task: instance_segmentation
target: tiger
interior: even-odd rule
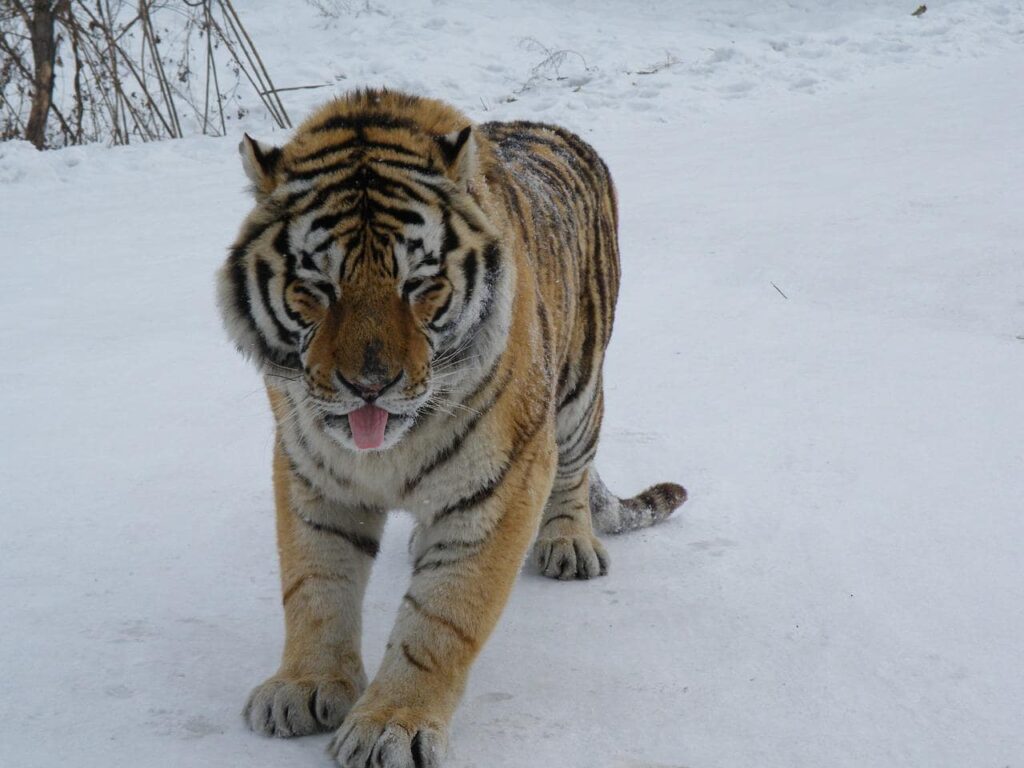
[[[564,581],[606,575],[610,557],[595,533],[638,529],[666,519],[688,496],[683,486],[663,482],[628,500],[609,493],[593,466],[604,407],[602,369],[613,321],[620,274],[616,193],[607,166],[592,147],[565,128],[533,122],[475,122],[442,101],[383,89],[362,89],[332,100],[313,113],[282,147],[243,137],[239,150],[255,201],[218,275],[218,303],[228,335],[262,375],[275,422],[273,480],[285,637],[281,666],[251,692],[242,714],[257,733],[287,738],[334,729],[328,750],[340,766],[438,767],[446,755],[448,728],[474,660],[495,625],[527,555],[542,575]],[[361,657],[361,614],[364,592],[389,510],[410,512],[416,523],[409,543],[412,573],[378,671],[369,683]]]

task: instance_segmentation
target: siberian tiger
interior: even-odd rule
[[[437,766],[471,663],[494,626],[530,545],[539,572],[556,579],[587,579],[607,573],[609,558],[594,530],[612,533],[647,526],[667,517],[687,496],[682,486],[662,483],[627,501],[611,496],[592,467],[603,410],[602,364],[611,329],[619,282],[616,198],[606,165],[589,145],[561,127],[524,122],[475,124],[442,102],[387,91],[362,90],[328,103],[307,120],[284,147],[269,147],[246,136],[239,149],[256,201],[219,275],[219,303],[230,337],[262,371],[277,425],[273,469],[286,637],[281,668],[251,693],[243,714],[252,730],[281,737],[339,728],[328,749],[342,766]],[[378,674],[368,686],[360,653],[362,596],[389,509],[409,510],[418,520],[411,543],[412,575]]]

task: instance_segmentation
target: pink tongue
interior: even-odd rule
[[[368,404],[348,414],[349,425],[351,429],[356,446],[361,449],[374,449],[380,447],[383,441],[389,414],[388,412],[371,404]]]

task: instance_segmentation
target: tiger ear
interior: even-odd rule
[[[464,128],[439,136],[434,137],[438,146],[445,164],[448,177],[462,189],[466,189],[477,170],[477,147],[472,125],[468,125]]]
[[[260,142],[245,134],[239,146],[239,152],[242,158],[243,169],[248,177],[253,183],[255,193],[258,198],[269,194],[278,185],[278,172],[282,153],[280,148]]]

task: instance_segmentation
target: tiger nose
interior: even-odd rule
[[[398,382],[402,375],[401,371],[393,378],[387,381],[382,377],[377,377],[373,378],[362,376],[352,381],[346,379],[338,372],[338,377],[348,388],[368,403],[372,403],[391,386]]]
[[[384,387],[379,383],[369,384],[355,383],[353,387],[358,395],[368,403],[374,402],[380,394]]]

